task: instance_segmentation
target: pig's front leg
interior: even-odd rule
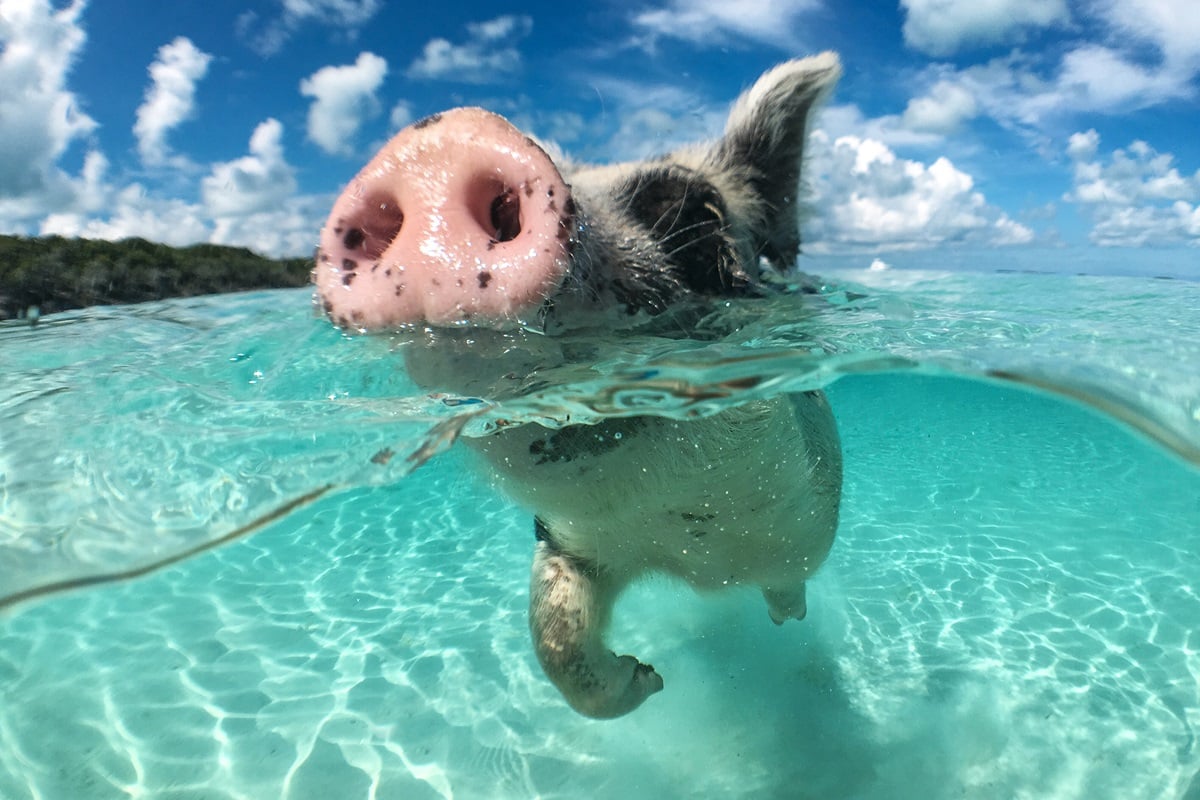
[[[551,542],[539,536],[532,568],[530,608],[530,625],[536,653],[545,673],[576,711],[592,718],[614,718],[634,710],[650,695],[663,689],[663,681],[654,668],[629,655],[618,656],[603,644],[602,634],[619,586],[599,573],[587,570],[572,558],[556,549]],[[545,530],[538,522],[539,535]]]

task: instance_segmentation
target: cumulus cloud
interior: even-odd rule
[[[939,65],[929,68],[920,83],[928,82],[934,88],[911,101],[902,118],[906,129],[916,133],[945,135],[970,117],[985,116],[1035,142],[1045,152],[1055,149],[1063,127],[1079,114],[1124,114],[1186,97],[1195,92],[1190,79],[1184,80],[1161,65],[1138,64],[1115,50],[1097,45],[1081,45],[1066,52],[1060,63],[1046,70],[1045,65],[1019,52],[960,69]]]
[[[1196,202],[1200,195],[1200,169],[1190,175],[1180,173],[1171,154],[1158,152],[1144,141],[1134,141],[1126,148],[1114,150],[1106,159],[1099,156],[1100,138],[1095,129],[1071,135],[1066,151],[1073,164],[1074,187],[1063,199],[1082,205],[1094,224],[1089,238],[1096,244],[1131,246],[1188,243],[1200,246],[1200,208]]]
[[[725,0],[670,0],[667,6],[638,13],[633,18],[633,25],[646,35],[642,43],[651,46],[660,38],[677,38],[705,46],[720,46],[727,43],[731,37],[765,43],[786,49],[797,49],[801,44],[802,17],[822,7],[822,0],[742,0],[736,3]]]
[[[945,133],[911,127],[902,114],[891,114],[869,117],[856,104],[833,104],[821,109],[819,119],[821,128],[833,139],[843,135],[853,135],[882,142],[893,148],[927,148],[945,143]]]
[[[586,149],[579,156],[603,161],[625,161],[661,155],[681,145],[718,136],[723,129],[728,111],[726,102],[714,106],[686,85],[634,81],[598,74],[589,80],[589,85],[603,104],[605,115],[591,129],[594,138],[604,144],[590,150]],[[551,136],[553,120],[543,118],[540,129]],[[582,119],[578,119],[578,130],[582,130]],[[570,133],[572,127],[569,123],[565,132]]]
[[[270,56],[279,52],[294,33],[310,22],[332,27],[346,37],[352,38],[359,29],[373,18],[382,6],[382,0],[279,0],[280,10],[278,14],[263,16],[255,11],[248,11],[239,16],[236,23],[236,31],[239,37],[262,56]]]
[[[1033,240],[1033,232],[987,203],[982,193],[975,189],[973,179],[943,156],[927,164],[899,157],[880,141],[845,135],[832,140],[822,131],[816,131],[810,138],[809,183],[814,194],[810,199],[816,214],[804,225],[813,252],[835,252],[879,248],[909,249],[964,242],[991,245],[1025,244]]]
[[[38,232],[42,235],[56,235],[97,239],[116,240],[139,237],[176,246],[183,246],[207,240],[211,231],[200,210],[193,204],[177,198],[166,199],[150,194],[142,184],[134,183],[114,193],[110,213],[103,218],[72,212],[50,213],[42,222]]]
[[[313,195],[298,195],[294,169],[286,160],[282,145],[283,125],[274,119],[268,119],[257,126],[250,139],[248,155],[213,166],[211,174],[202,181],[203,206],[200,216],[211,221],[211,231],[205,240],[218,244],[245,246],[258,252],[279,256],[311,253],[323,217],[332,201],[332,197]]]
[[[321,220],[333,198],[298,194],[293,168],[286,162],[282,146],[283,127],[277,120],[269,119],[259,124],[251,137],[248,156],[212,165],[210,174],[202,180],[200,203],[160,195],[135,182],[118,190],[107,190],[103,215],[66,210],[49,214],[41,221],[38,233],[115,240],[136,236],[177,246],[203,242],[242,246],[273,257],[303,255],[312,251]],[[105,167],[102,162],[85,166],[84,172],[98,181]]]
[[[952,133],[965,121],[975,116],[979,110],[973,93],[963,86],[950,81],[938,81],[926,95],[912,99],[908,104],[903,115],[903,124],[911,130],[944,134]]]
[[[1188,94],[1192,91],[1180,74],[1159,65],[1149,66],[1137,62],[1115,49],[1097,45],[1083,45],[1064,55],[1059,73],[1048,96],[1041,98],[1043,106],[1050,98],[1067,100],[1072,106],[1080,109],[1105,111],[1133,107],[1143,107]]]
[[[1065,24],[1070,20],[1066,0],[901,0],[901,6],[906,12],[903,32],[906,43],[919,51],[936,56],[950,55],[966,45],[977,44],[1004,44],[1019,40],[1026,30]]]
[[[308,137],[329,154],[354,155],[353,140],[365,120],[380,114],[380,104],[375,94],[381,85],[388,69],[386,59],[369,52],[362,52],[353,65],[324,67],[301,81],[300,91],[303,96],[314,98],[308,113]]]
[[[47,0],[0,0],[0,118],[3,126],[4,146],[0,150],[0,220],[13,229],[22,229],[50,209],[74,205],[81,199],[75,196],[80,180],[66,174],[57,165],[59,159],[75,142],[86,141],[98,123],[80,109],[76,96],[66,88],[66,78],[84,42],[86,35],[78,22],[85,3],[80,0],[55,10]]]
[[[211,243],[246,247],[257,252],[278,257],[308,256],[312,253],[317,243],[320,227],[333,201],[332,197],[312,195],[298,195],[286,199],[275,208],[239,216],[225,217],[215,220],[212,232],[208,239]]]
[[[393,132],[398,131],[410,124],[415,120],[411,105],[405,101],[399,101],[393,107],[389,115],[389,123],[390,127]]]
[[[212,56],[200,50],[187,37],[180,37],[160,48],[156,60],[147,68],[152,82],[145,92],[145,100],[136,113],[136,122],[133,129],[138,141],[138,149],[144,163],[150,166],[162,165],[169,161],[169,150],[166,140],[167,133],[190,117],[193,111],[196,83],[205,76]]]
[[[210,175],[204,178],[201,185],[202,196],[209,215],[219,218],[250,214],[274,208],[296,191],[296,182],[293,169],[285,159],[282,146],[283,125],[275,119],[268,119],[256,126],[249,143],[249,154],[233,161],[214,164]]]
[[[427,42],[422,53],[408,68],[407,73],[410,78],[449,80],[479,84],[498,82],[518,72],[522,63],[520,53],[514,45],[532,31],[533,22],[530,17],[522,15],[505,15],[489,21],[467,24],[468,38],[463,44],[454,44],[443,38],[436,38]]]
[[[1120,114],[1196,97],[1196,79],[1200,72],[1200,6],[1190,0],[1095,0],[1086,6],[1101,33],[1099,40],[1078,38],[1066,41],[1056,62],[1017,51],[957,70],[944,64],[931,66],[917,83],[933,86],[927,95],[913,99],[905,113],[905,123],[915,130],[933,131],[950,127],[972,114],[990,116],[1002,125],[1039,137],[1048,132],[1057,140],[1064,120],[1085,113]],[[918,12],[931,15],[945,0],[907,0],[910,24]],[[999,6],[991,1],[964,5],[971,14],[982,14]],[[953,26],[957,2],[940,24]],[[945,37],[946,50],[963,41],[959,38]]]
[[[1098,0],[1095,7],[1105,17],[1116,39],[1132,38],[1153,46],[1161,52],[1168,70],[1194,74],[1200,64],[1200,7],[1192,0]]]

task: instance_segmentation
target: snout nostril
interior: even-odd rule
[[[375,195],[365,199],[358,214],[353,218],[347,221],[348,227],[338,228],[336,232],[342,235],[342,245],[357,256],[370,260],[377,260],[391,244],[399,233],[403,225],[404,215],[394,199],[385,195]]]
[[[493,199],[490,208],[490,221],[495,233],[495,239],[499,242],[507,242],[516,238],[521,231],[520,202],[518,195],[510,188],[506,188]]]

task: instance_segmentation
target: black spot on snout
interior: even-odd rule
[[[575,231],[575,223],[577,210],[573,198],[568,195],[563,204],[563,210],[559,217],[556,238],[560,241],[570,244],[573,235]]]
[[[343,270],[348,271],[353,271],[358,268],[358,264],[354,259],[345,258],[342,262],[342,266]]]
[[[486,289],[493,276],[489,271],[480,271],[477,276],[478,280],[479,289]]]
[[[352,250],[357,248],[362,245],[366,238],[365,234],[361,229],[356,227],[346,232],[343,238],[343,243],[346,248]]]

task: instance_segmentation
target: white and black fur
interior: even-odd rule
[[[756,401],[691,422],[644,415],[552,430],[529,424],[468,441],[490,468],[501,488],[535,513],[536,544],[531,577],[530,623],[536,654],[544,670],[573,708],[589,717],[606,718],[629,713],[664,685],[654,668],[629,655],[616,656],[602,640],[614,601],[626,585],[648,572],[668,572],[703,590],[743,584],[760,587],[774,622],[806,616],[805,582],[828,555],[837,524],[842,475],[841,454],[833,415],[820,391]],[[654,316],[682,302],[760,292],[760,270],[792,271],[798,252],[802,159],[810,114],[841,74],[837,56],[827,53],[782,64],[764,75],[733,105],[724,136],[714,143],[687,147],[657,160],[609,166],[558,165],[572,191],[576,226],[569,277],[542,309],[546,330],[567,337],[576,320],[606,313]],[[412,373],[422,384],[461,389],[465,378],[421,362],[429,354],[409,360]]]

